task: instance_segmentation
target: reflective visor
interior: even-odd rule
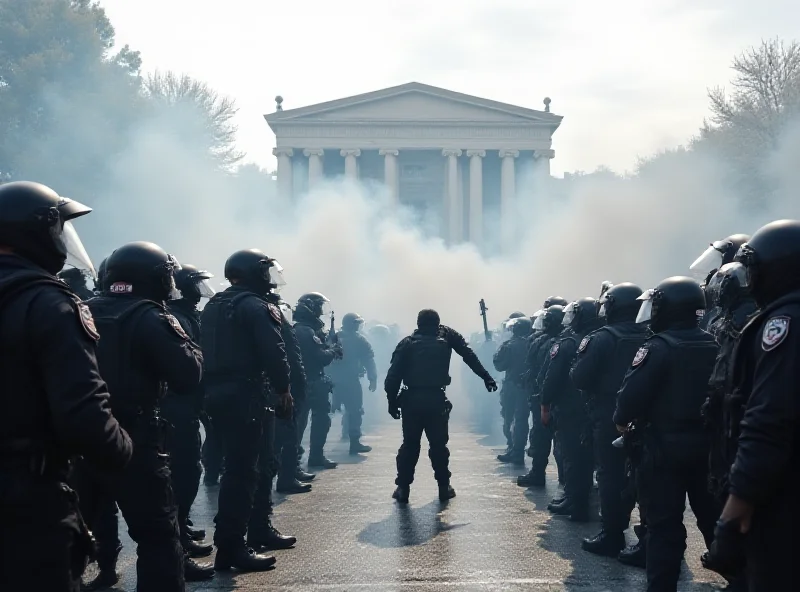
[[[538,316],[537,315],[533,324],[533,329],[537,331],[542,331],[544,328],[544,315],[540,313]]]
[[[576,312],[576,304],[571,302],[566,308],[564,312],[564,316],[562,320],[562,326],[570,326],[575,317]]]
[[[287,284],[283,275],[283,268],[276,260],[272,260],[271,265],[269,269],[269,280],[270,284],[276,286],[276,290],[278,290]]]
[[[652,317],[652,298],[655,291],[651,289],[644,292],[637,300],[643,301],[639,311],[635,323],[645,323],[650,321]]]
[[[97,278],[97,274],[77,232],[71,222],[65,221],[60,233],[56,238],[56,242],[62,244],[60,245],[67,257],[67,262],[79,269],[85,270],[89,272],[94,280]]]
[[[716,245],[710,245],[690,266],[690,270],[694,273],[704,276],[721,266],[723,259],[723,253],[714,246]]]
[[[598,312],[598,316],[601,318],[606,318],[607,314],[606,305],[607,300],[603,302],[602,303]]]
[[[196,287],[202,299],[203,298],[211,298],[216,293],[209,280],[210,279],[202,279],[196,282]]]

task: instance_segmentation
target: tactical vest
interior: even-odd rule
[[[154,415],[159,398],[166,394],[166,383],[162,384],[157,393],[148,393],[142,375],[142,369],[136,366],[135,361],[138,354],[132,347],[132,335],[137,324],[148,311],[166,312],[163,306],[149,300],[134,298],[106,296],[93,298],[86,302],[92,313],[97,330],[100,335],[97,350],[98,365],[102,376],[109,388],[112,412],[125,426],[130,427],[132,421],[139,415]]]
[[[334,360],[329,367],[330,373],[332,378],[341,380],[356,379],[364,374],[365,370],[361,359],[362,345],[360,340],[361,336],[356,332],[348,331],[339,331],[337,334],[339,342],[342,346],[343,356],[341,360]]]
[[[236,378],[262,380],[262,366],[250,364],[251,358],[246,339],[240,328],[237,307],[247,298],[259,298],[253,292],[226,291],[215,294],[204,307],[201,319],[201,346],[204,358],[204,370],[209,383],[227,381]]]
[[[710,335],[698,329],[693,336],[680,336],[668,331],[656,334],[652,339],[659,339],[667,344],[669,360],[668,369],[661,385],[660,394],[657,398],[648,418],[653,428],[660,434],[701,434],[705,431],[701,408],[706,399],[708,381],[714,366],[719,347]]]
[[[442,388],[450,384],[451,380],[449,373],[450,362],[452,351],[450,345],[443,334],[439,333],[435,335],[423,335],[418,333],[411,336],[407,354],[409,362],[407,375],[403,376],[403,382],[408,388],[413,389]]]
[[[598,403],[615,403],[617,393],[632,362],[637,352],[648,338],[646,332],[640,331],[625,330],[618,325],[612,324],[598,329],[595,334],[604,331],[612,335],[614,343],[611,359],[608,366],[604,367],[600,375],[596,377],[596,385],[590,393],[596,397]]]
[[[516,336],[512,336],[504,345],[508,352],[508,360],[507,369],[505,372],[505,380],[509,381],[513,384],[520,387],[524,386],[524,379],[527,369],[526,363],[529,345],[526,337]]]

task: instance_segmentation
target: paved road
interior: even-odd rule
[[[320,473],[310,494],[278,498],[274,524],[284,532],[299,537],[296,549],[277,552],[277,569],[263,574],[219,575],[210,582],[189,585],[189,589],[198,592],[217,590],[434,592],[439,591],[604,591],[644,590],[644,572],[581,551],[580,539],[597,531],[599,524],[577,525],[548,513],[545,506],[558,490],[552,462],[549,469],[548,484],[545,490],[522,490],[513,481],[519,471],[499,465],[495,459],[500,441],[474,432],[462,421],[451,426],[451,468],[458,497],[446,505],[440,504],[427,457],[423,451],[409,507],[403,509],[393,504],[394,455],[400,440],[399,422],[385,424],[363,440],[375,449],[363,457],[348,457],[346,445],[337,441],[330,447],[330,457],[343,463],[337,469]],[[686,515],[690,541],[680,591],[702,592],[718,589],[723,582],[698,564],[703,545],[690,513]],[[218,488],[202,486],[192,515],[196,526],[211,530]],[[120,568],[124,576],[116,590],[135,591],[134,545],[125,536]],[[330,434],[338,436],[339,415]]]

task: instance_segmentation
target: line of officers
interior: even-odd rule
[[[85,269],[93,268],[72,222],[92,210],[38,183],[14,182],[0,185],[0,401],[3,411],[0,439],[0,590],[37,590],[77,592],[90,557],[98,560],[98,576],[84,588],[101,589],[117,583],[116,562],[121,547],[118,534],[118,508],[137,547],[137,589],[149,592],[183,592],[186,581],[212,578],[215,570],[261,571],[272,568],[276,559],[259,551],[290,548],[297,540],[276,530],[271,523],[273,481],[283,493],[306,493],[315,475],[300,469],[301,437],[310,423],[309,467],[336,468],[323,454],[330,422],[330,382],[323,369],[338,359],[344,387],[339,395],[348,412],[351,455],[371,450],[361,443],[361,375],[367,374],[370,389],[375,391],[377,379],[372,348],[358,331],[363,319],[347,314],[340,334],[326,335],[322,318],[329,300],[317,292],[301,296],[294,313],[294,327],[286,320],[277,290],[285,284],[280,263],[257,250],[236,251],[227,261],[224,270],[231,287],[214,294],[208,272],[182,265],[154,243],[129,243],[115,250],[97,269],[98,295],[84,300],[66,284],[76,272],[57,278],[69,257]],[[207,419],[204,463],[213,480],[221,473],[214,539],[217,552],[213,566],[193,560],[213,552],[203,530],[193,528],[189,515],[201,479],[200,420]],[[197,308],[201,298],[210,298],[201,312]]]
[[[647,292],[632,283],[603,284],[599,301],[588,297],[568,304],[562,297],[551,297],[532,318],[514,312],[506,324],[511,336],[494,352],[494,367],[505,375],[501,391],[501,409],[508,448],[497,460],[524,466],[525,450],[532,459],[531,471],[517,479],[522,487],[543,487],[552,446],[563,491],[547,508],[576,522],[590,521],[589,501],[595,469],[603,529],[581,543],[584,550],[646,569],[648,592],[676,592],[687,541],[683,518],[687,496],[708,549],[700,561],[726,578],[730,589],[757,592],[796,588],[794,541],[799,525],[793,500],[797,497],[800,382],[800,329],[789,329],[800,322],[800,221],[780,220],[762,227],[752,236],[734,235],[713,243],[689,268],[705,282],[682,276],[668,278]],[[642,524],[634,527],[639,543],[627,548],[624,534],[637,501]]]

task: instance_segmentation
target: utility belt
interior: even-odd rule
[[[48,449],[44,444],[32,439],[19,438],[0,442],[0,472],[8,474],[22,474],[39,478],[49,477],[58,478],[65,478],[69,470],[69,460],[60,454]]]

